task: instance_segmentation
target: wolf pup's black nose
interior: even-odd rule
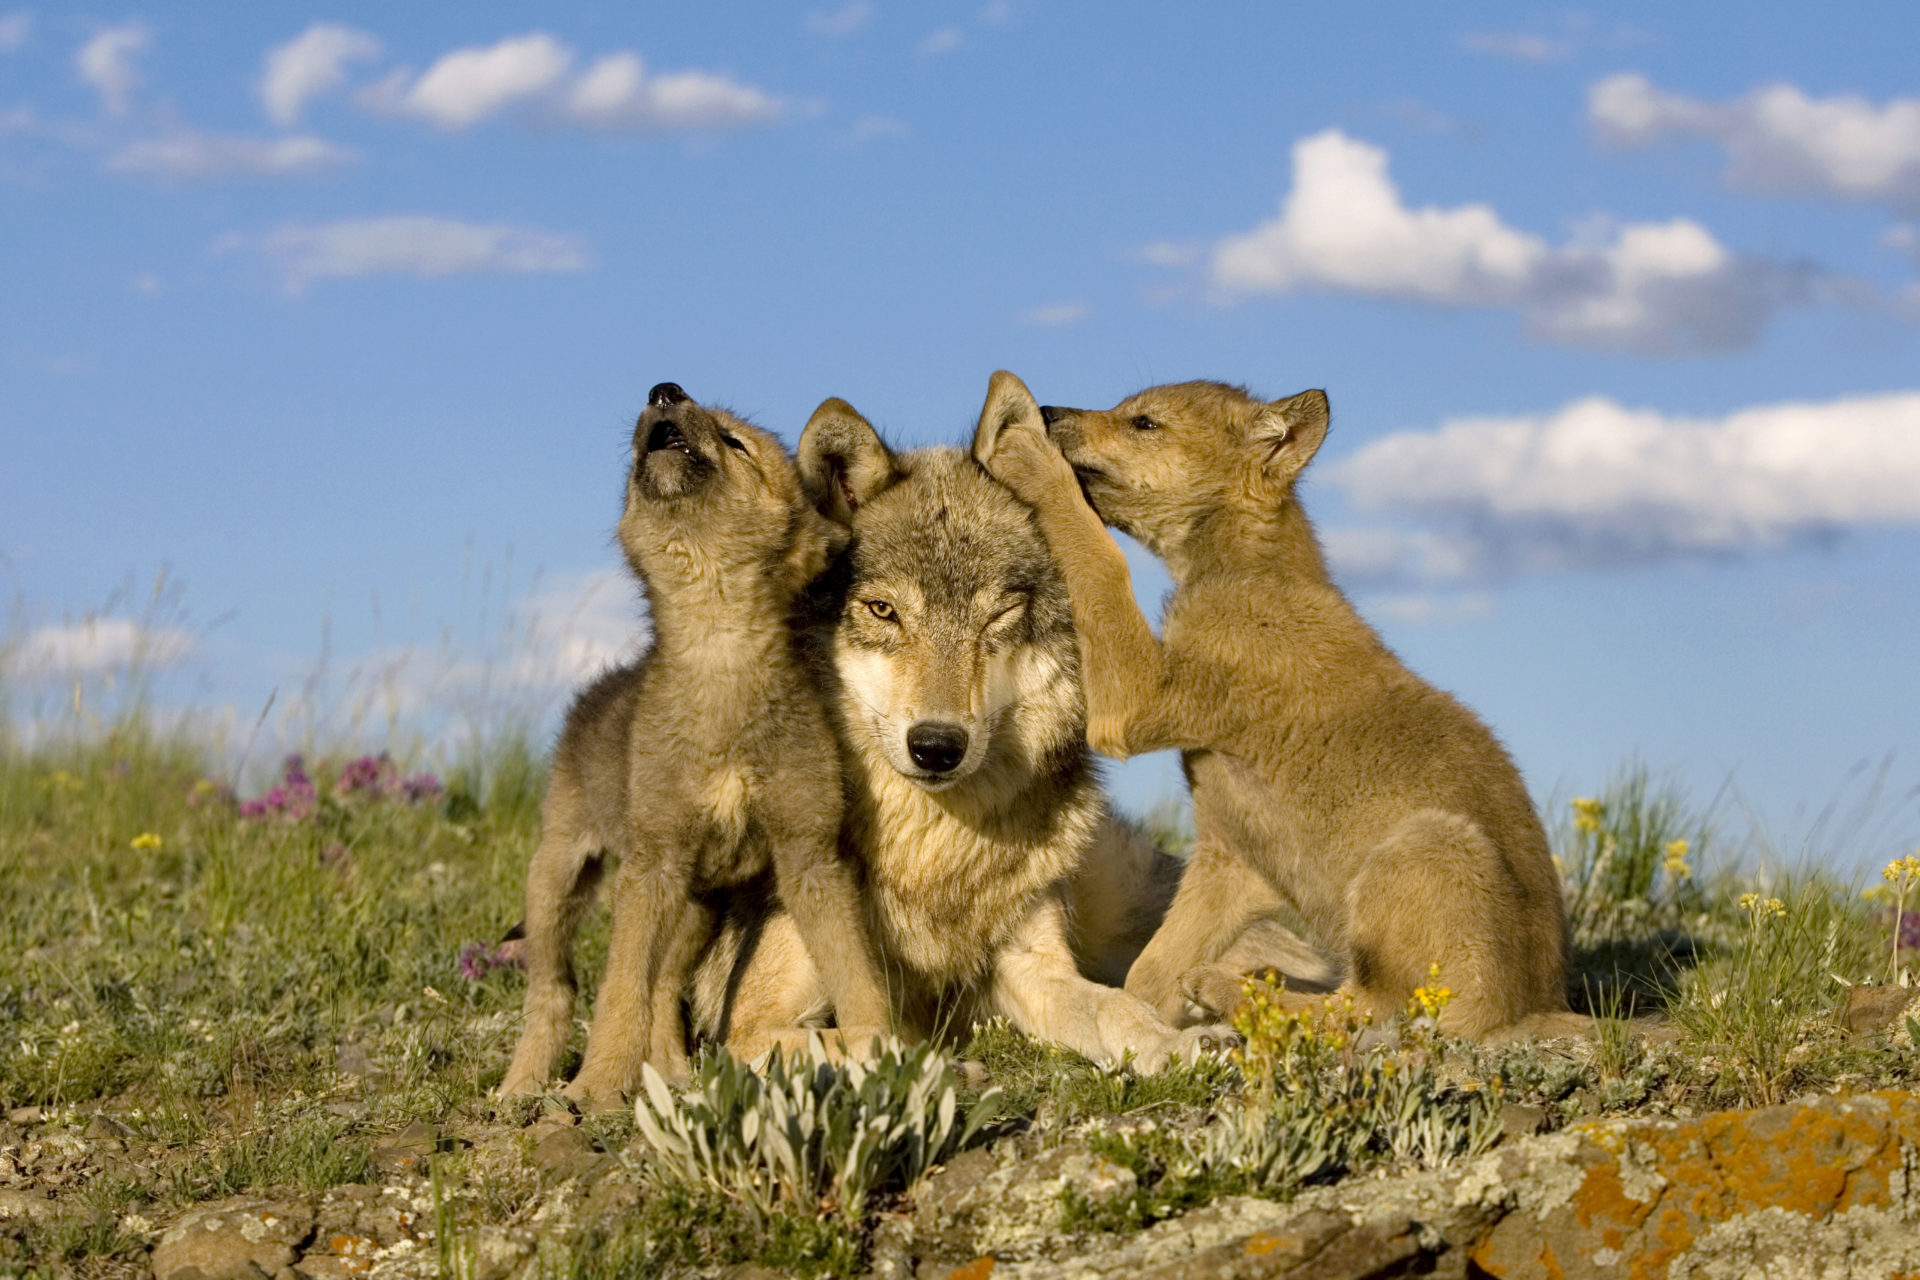
[[[959,726],[940,722],[919,722],[909,728],[906,739],[909,755],[916,765],[933,773],[944,774],[954,769],[965,756],[969,741],[967,732]]]
[[[649,393],[648,402],[651,406],[662,407],[689,401],[690,397],[678,384],[671,382],[663,382],[653,387]]]
[[[1038,408],[1044,424],[1051,425],[1073,412],[1069,409],[1057,406],[1046,405]]]

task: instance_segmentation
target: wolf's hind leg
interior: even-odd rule
[[[1213,962],[1260,916],[1273,909],[1278,900],[1262,875],[1231,850],[1203,839],[1196,843],[1164,921],[1129,970],[1124,989],[1153,1008],[1171,1025],[1184,1016],[1186,997],[1180,988],[1181,977],[1200,964]]]
[[[1186,999],[1214,1017],[1232,1017],[1244,999],[1244,985],[1249,977],[1277,976],[1287,992],[1318,996],[1334,991],[1342,978],[1338,969],[1289,928],[1272,919],[1260,919],[1243,931],[1216,961],[1191,968],[1181,977],[1180,988]]]
[[[584,801],[577,789],[557,779],[543,809],[541,839],[529,864],[523,950],[529,978],[523,1003],[524,1025],[512,1061],[497,1091],[502,1097],[537,1092],[553,1079],[567,1040],[576,993],[572,949],[579,922],[591,903],[602,872],[602,852],[593,833],[585,828]]]
[[[1362,1009],[1383,1020],[1405,1007],[1415,988],[1428,984],[1431,966],[1438,965],[1439,983],[1453,993],[1439,1021],[1447,1031],[1473,1037],[1531,1013],[1532,972],[1541,958],[1526,954],[1529,930],[1522,887],[1483,829],[1467,817],[1433,808],[1409,814],[1369,853],[1347,889],[1349,953],[1347,981]]]

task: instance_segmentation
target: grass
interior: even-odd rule
[[[956,1148],[938,1143],[869,1182],[846,1182],[847,1145],[775,1197],[745,1195],[742,1173],[697,1176],[650,1149],[628,1114],[589,1118],[580,1129],[640,1194],[618,1212],[558,1214],[552,1182],[527,1163],[526,1114],[488,1102],[517,1034],[521,975],[484,959],[517,912],[545,774],[525,735],[507,735],[450,766],[438,786],[407,788],[404,770],[318,757],[281,776],[281,804],[249,817],[191,742],[146,728],[136,715],[105,731],[23,746],[0,726],[0,919],[12,944],[0,956],[0,1110],[39,1109],[1,1132],[0,1185],[51,1188],[59,1211],[44,1222],[0,1216],[0,1274],[127,1269],[182,1206],[234,1194],[387,1181],[380,1141],[418,1120],[448,1136],[430,1162],[436,1264],[444,1275],[472,1274],[481,1230],[532,1230],[539,1275],[645,1275],[750,1262],[807,1275],[853,1275],[866,1265],[875,1221],[910,1204],[917,1170]],[[1573,997],[1598,1018],[1587,1041],[1491,1048],[1442,1041],[1409,1022],[1389,1047],[1361,1049],[1335,1024],[1251,1027],[1247,1052],[1143,1076],[1097,1065],[994,1024],[973,1029],[957,1053],[980,1064],[993,1091],[956,1087],[967,1142],[1082,1143],[1134,1174],[1130,1191],[1098,1203],[1064,1192],[1058,1230],[1129,1230],[1232,1192],[1285,1197],[1314,1182],[1453,1159],[1490,1141],[1500,1106],[1537,1107],[1547,1127],[1604,1114],[1678,1114],[1778,1102],[1811,1091],[1911,1084],[1913,1054],[1888,1033],[1847,1034],[1838,1020],[1851,983],[1911,974],[1916,892],[1879,903],[1819,872],[1744,868],[1687,799],[1633,771],[1556,818],[1577,953]],[[62,1146],[49,1135],[83,1136],[101,1113],[119,1137]],[[581,972],[598,973],[603,920],[585,933]],[[1678,1038],[1649,1042],[1632,1019],[1664,1015]],[[727,1095],[729,1124],[757,1104]]]

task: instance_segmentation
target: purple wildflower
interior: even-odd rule
[[[440,778],[429,772],[422,772],[408,776],[401,784],[402,792],[409,803],[419,803],[436,799],[441,793],[443,788]]]
[[[482,980],[491,965],[487,944],[477,941],[466,944],[459,952],[458,963],[461,974],[470,981]]]

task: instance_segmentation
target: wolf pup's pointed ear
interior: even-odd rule
[[[892,456],[870,423],[847,402],[835,396],[824,401],[813,413],[799,439],[796,463],[806,497],[821,514],[841,524],[850,524],[855,511],[890,486],[898,477]]]
[[[1002,431],[1017,424],[1028,425],[1044,434],[1045,428],[1036,400],[1022,380],[1008,371],[1000,370],[991,375],[987,396],[981,414],[972,446],[972,456],[984,466],[992,456]]]
[[[1323,442],[1329,428],[1330,410],[1325,392],[1316,389],[1267,403],[1256,414],[1248,438],[1256,468],[1270,480],[1280,483],[1290,483],[1313,457]]]

